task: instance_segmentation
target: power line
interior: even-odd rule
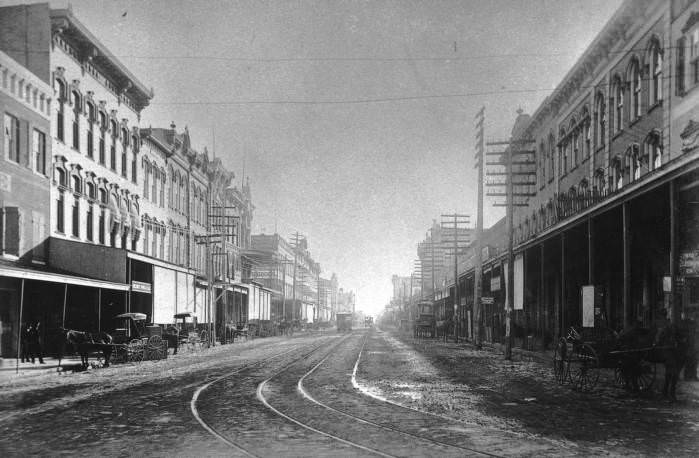
[[[356,99],[321,100],[249,100],[210,102],[202,101],[162,102],[151,103],[151,105],[160,105],[164,106],[181,105],[222,106],[247,105],[329,105],[356,104],[379,103],[433,99],[459,98],[492,95],[546,92],[554,92],[559,86],[552,88],[539,88],[507,89],[446,94],[441,94],[406,96],[376,98]],[[579,86],[577,90],[586,89],[592,89],[609,86],[605,81],[596,84]],[[661,76],[657,80],[662,80],[675,78],[675,75]],[[639,81],[653,81],[655,78],[643,78]]]

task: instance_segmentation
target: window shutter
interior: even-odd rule
[[[31,143],[30,128],[29,123],[25,120],[20,120],[20,152],[19,163],[27,167],[31,168],[31,157],[30,153],[31,149]]]
[[[677,54],[676,65],[676,95],[680,96],[684,94],[685,90],[685,53],[686,39],[687,38],[683,37],[677,40],[677,45],[676,49]]]
[[[20,247],[21,221],[19,207],[5,207],[4,210],[5,215],[3,232],[4,238],[4,249],[6,254],[19,256]]]

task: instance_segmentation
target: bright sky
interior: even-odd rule
[[[155,89],[155,98],[143,114],[142,126],[187,126],[198,149],[214,149],[238,178],[250,177],[255,211],[252,232],[279,233],[287,238],[296,229],[307,236],[312,255],[320,262],[325,277],[336,271],[342,287],[356,291],[358,308],[376,314],[391,298],[391,274],[409,275],[418,244],[433,220],[455,210],[475,216],[474,117],[481,106],[486,106],[486,138],[506,139],[519,106],[530,114],[558,83],[617,8],[621,0],[381,1],[107,1],[71,1],[75,15],[147,85]],[[486,226],[495,222],[501,214],[486,205]],[[64,0],[51,5],[65,6]]]

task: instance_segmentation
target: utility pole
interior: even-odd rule
[[[482,306],[481,302],[482,292],[482,279],[483,261],[482,257],[483,245],[482,239],[483,233],[483,204],[484,198],[483,194],[484,168],[484,127],[485,107],[482,107],[476,115],[476,141],[475,166],[478,170],[477,199],[477,215],[475,236],[476,242],[475,248],[476,254],[476,263],[474,271],[474,286],[473,319],[474,323],[473,327],[474,331],[473,341],[476,348],[478,349],[482,348]]]
[[[460,294],[459,290],[458,271],[458,250],[467,246],[470,241],[466,234],[467,227],[470,216],[462,214],[455,213],[453,214],[441,214],[442,220],[441,224],[442,228],[442,235],[444,236],[443,247],[448,250],[453,251],[454,261],[454,289],[455,287],[453,309],[455,341],[458,343],[459,323]],[[453,235],[451,243],[445,242],[449,235]]]
[[[296,320],[296,293],[297,277],[298,251],[299,242],[306,238],[297,231],[292,236],[295,238],[293,239],[294,259],[292,297],[293,304],[292,309],[292,320]]]
[[[512,356],[512,344],[511,323],[514,304],[514,214],[514,207],[528,207],[528,198],[537,195],[530,187],[536,186],[536,162],[534,156],[535,150],[523,147],[530,144],[533,140],[512,140],[505,141],[488,142],[488,146],[504,147],[504,151],[486,152],[486,156],[494,156],[498,158],[494,161],[485,164],[498,167],[500,171],[489,171],[486,175],[504,177],[504,182],[500,180],[486,183],[486,186],[500,188],[500,191],[488,192],[488,196],[505,197],[507,201],[493,204],[497,207],[506,207],[506,229],[508,236],[508,248],[507,261],[508,265],[506,293],[507,303],[505,312],[506,326],[505,358],[509,360]],[[501,192],[504,186],[506,192]],[[517,177],[525,177],[516,180]]]

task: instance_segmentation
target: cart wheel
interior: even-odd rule
[[[573,354],[569,357],[570,371],[570,375],[576,390],[585,391],[591,391],[596,385],[599,379],[599,360],[595,351],[589,344],[581,344]]]
[[[569,373],[568,373],[567,348],[567,343],[565,339],[560,338],[554,352],[553,365],[555,381],[556,380],[558,384],[564,384],[567,380]]]
[[[135,339],[128,343],[127,352],[127,360],[130,362],[139,362],[143,360],[145,351],[145,346],[142,340],[138,339]]]
[[[161,337],[157,335],[153,335],[148,339],[146,351],[146,358],[150,360],[157,360],[163,358],[163,341]]]

